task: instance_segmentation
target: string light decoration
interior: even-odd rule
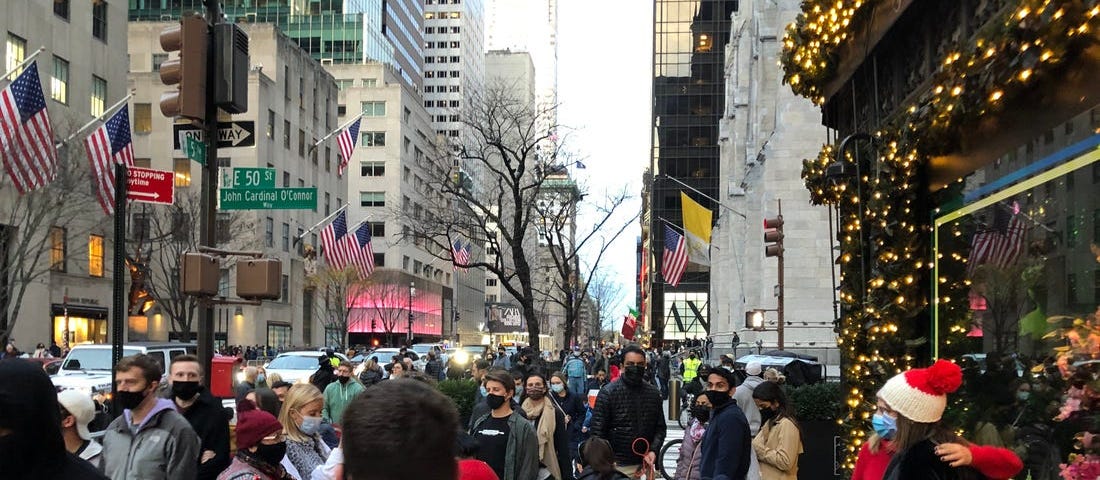
[[[1000,111],[1026,89],[1057,76],[1058,67],[1077,59],[1082,49],[1095,41],[1100,23],[1100,0],[1022,0],[995,16],[973,41],[961,42],[949,48],[932,76],[932,86],[876,133],[878,147],[863,146],[856,151],[861,158],[871,158],[871,168],[863,168],[861,178],[828,179],[825,169],[836,160],[834,145],[824,145],[816,158],[804,160],[802,176],[813,204],[840,206],[840,298],[845,312],[838,326],[838,344],[843,359],[848,411],[838,422],[845,431],[847,457],[843,463],[850,472],[868,431],[876,393],[887,378],[912,366],[913,321],[928,311],[930,280],[941,283],[943,340],[950,343],[965,338],[969,315],[964,294],[968,287],[962,271],[966,258],[948,258],[952,268],[941,278],[929,279],[933,264],[929,242],[932,227],[927,212],[916,203],[927,196],[923,172],[931,157],[957,151],[960,126],[969,125],[982,116]],[[787,28],[781,60],[785,79],[794,92],[822,105],[824,85],[835,78],[838,49],[879,0],[804,0],[801,15]],[[861,279],[861,255],[867,253],[867,278]],[[961,179],[947,189],[961,189]],[[851,149],[844,156],[855,162]],[[861,248],[861,229],[865,248]]]

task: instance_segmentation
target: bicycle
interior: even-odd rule
[[[660,473],[666,480],[673,480],[676,472],[677,463],[683,439],[676,439],[665,443],[660,449],[657,464]]]
[[[679,413],[677,417],[677,421],[680,428],[685,430],[690,426],[692,418],[691,407],[695,401],[695,395],[688,393],[684,393],[684,397],[680,405]]]

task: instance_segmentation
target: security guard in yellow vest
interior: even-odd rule
[[[689,358],[685,359],[682,364],[683,372],[682,376],[685,383],[694,380],[697,375],[698,369],[702,362],[702,361],[696,358],[696,354],[693,352],[689,354]]]

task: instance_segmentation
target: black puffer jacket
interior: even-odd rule
[[[633,452],[632,445],[635,439],[644,437],[649,443],[649,450],[658,455],[666,434],[666,426],[662,411],[662,397],[658,388],[646,381],[636,387],[627,386],[622,378],[603,388],[598,394],[590,426],[590,431],[592,435],[609,441],[615,454],[617,465],[641,465],[641,458]]]

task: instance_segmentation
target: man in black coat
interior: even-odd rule
[[[669,352],[665,351],[666,352],[660,352],[657,361],[656,375],[658,384],[662,394],[663,399],[668,399],[668,382],[670,378],[671,370],[670,365],[671,361]]]
[[[169,371],[169,396],[173,401],[177,410],[188,422],[199,437],[201,453],[199,460],[197,480],[215,480],[219,474],[227,468],[232,460],[229,454],[229,415],[218,400],[211,395],[203,386],[204,374],[201,364],[195,355],[179,355],[172,360]]]
[[[591,435],[610,441],[618,468],[625,475],[631,476],[640,468],[653,466],[666,434],[666,425],[663,416],[661,394],[657,387],[645,381],[646,356],[643,350],[634,344],[623,349],[622,361],[623,372],[620,378],[603,388],[597,397],[590,426]],[[641,438],[649,442],[647,453],[642,457],[635,453],[633,448],[635,440]]]

